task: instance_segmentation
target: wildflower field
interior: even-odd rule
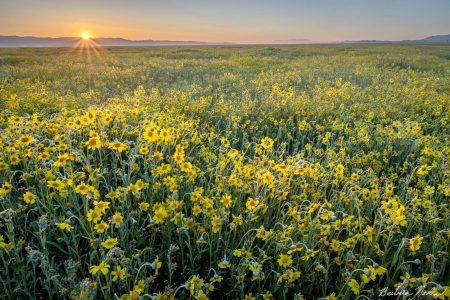
[[[7,299],[337,299],[376,299],[386,297],[386,291],[423,292],[419,298],[450,298],[450,46],[375,45],[330,45],[326,46],[259,46],[66,49],[0,49],[0,296]]]

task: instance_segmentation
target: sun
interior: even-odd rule
[[[82,33],[81,38],[82,36],[82,39],[86,41],[89,40],[90,40],[91,37],[90,37],[89,33]]]

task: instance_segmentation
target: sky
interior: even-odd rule
[[[304,39],[323,42],[334,41],[369,39],[388,40],[417,39],[432,35],[443,34],[450,34],[450,0],[272,0],[159,0],[79,0],[75,1],[63,0],[0,0],[0,35],[40,36],[45,37],[79,36],[84,32],[89,32],[92,37],[120,37],[129,39],[180,40],[220,42],[264,42],[277,40]]]

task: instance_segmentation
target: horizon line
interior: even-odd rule
[[[223,43],[244,44],[257,44],[272,43],[294,41],[302,41],[306,43],[333,43],[359,41],[381,41],[390,42],[413,41],[420,40],[431,37],[443,36],[450,35],[450,34],[432,34],[415,39],[405,38],[407,39],[371,39],[367,38],[361,39],[342,39],[326,41],[321,40],[317,40],[306,38],[301,37],[297,38],[277,39],[262,41],[233,41],[227,40],[221,41],[217,41],[181,39],[153,39],[149,38],[145,39],[132,39],[123,37],[103,36],[91,36],[91,40],[100,39],[120,39],[132,42],[154,41],[157,42],[195,42],[202,43],[219,44]],[[30,38],[65,39],[63,38],[72,39],[82,39],[78,36],[47,36],[25,35],[10,34],[6,35],[1,35],[0,33],[0,37],[7,37]]]

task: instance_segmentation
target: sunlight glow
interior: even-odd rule
[[[90,40],[90,36],[89,33],[82,33],[81,38],[82,36],[82,39],[86,41],[89,40]]]

